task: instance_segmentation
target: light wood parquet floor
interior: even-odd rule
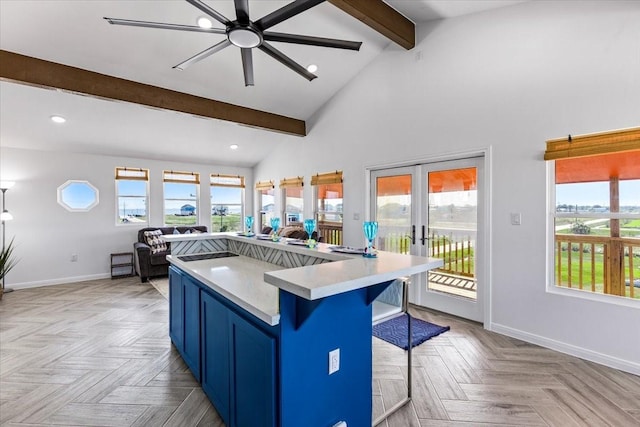
[[[168,303],[156,288],[135,278],[94,281],[23,290],[4,295],[0,305],[0,426],[223,426],[221,420],[169,341],[168,334]],[[450,331],[417,347],[414,353],[414,401],[381,425],[388,427],[511,425],[574,426],[640,426],[640,377],[618,371],[486,331],[481,326],[439,313],[413,308],[413,315],[438,324],[452,326]],[[374,414],[398,402],[406,391],[406,359],[402,350],[374,338]]]

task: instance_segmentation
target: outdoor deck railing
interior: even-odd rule
[[[557,286],[587,290],[592,292],[623,296],[631,298],[640,298],[640,239],[634,238],[616,238],[590,235],[556,234],[555,239],[555,274]]]
[[[453,239],[450,235],[432,233],[428,239],[429,251],[428,256],[443,259],[444,263],[443,267],[437,269],[438,271],[448,273],[469,277],[474,277],[474,249],[475,241],[470,237]],[[380,239],[381,250],[405,254],[409,254],[411,249],[411,237],[403,233],[388,233]]]
[[[318,225],[319,234],[322,238],[324,243],[335,245],[342,245],[342,223],[337,223],[319,222]]]

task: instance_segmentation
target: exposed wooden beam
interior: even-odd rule
[[[115,77],[57,63],[26,56],[0,49],[0,79],[3,80],[40,87],[61,89],[75,93],[112,100],[128,102],[210,118],[228,121],[273,131],[301,136],[306,136],[306,126],[304,121],[284,116],[227,103]]]
[[[409,20],[382,0],[327,0],[332,4],[352,16],[356,18],[401,46],[408,50],[415,47],[415,24]]]

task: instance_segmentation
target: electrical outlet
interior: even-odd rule
[[[359,220],[360,218],[360,214],[358,213],[354,213],[353,215],[353,219],[355,220]]]
[[[76,254],[71,254],[70,259],[71,262],[77,262],[78,260],[78,255]]]
[[[329,375],[330,375],[336,372],[340,369],[340,350],[339,348],[329,352]]]

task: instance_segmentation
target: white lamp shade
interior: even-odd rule
[[[15,182],[11,181],[0,181],[0,189],[9,189],[15,185]]]
[[[0,219],[1,221],[5,221],[12,220],[13,218],[12,214],[6,210],[4,210],[0,215]]]

